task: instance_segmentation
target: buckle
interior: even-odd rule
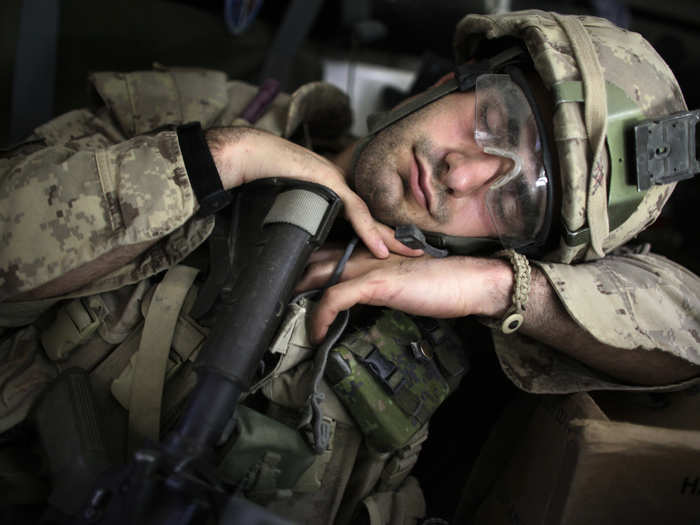
[[[375,345],[373,349],[362,361],[372,374],[383,386],[389,392],[393,394],[401,387],[405,380],[401,375],[394,363],[382,355]]]

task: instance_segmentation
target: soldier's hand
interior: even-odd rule
[[[261,178],[280,177],[309,181],[325,185],[337,193],[344,203],[345,216],[350,222],[360,238],[375,257],[385,258],[392,252],[407,255],[415,255],[422,252],[409,249],[394,238],[392,229],[374,220],[367,206],[361,198],[350,189],[340,168],[318,154],[275,135],[251,128],[234,127],[207,130],[206,137],[215,163],[225,189],[230,189]]]
[[[338,284],[326,290],[311,317],[311,339],[316,342],[323,340],[328,328],[339,312],[358,304],[364,304],[389,307],[412,314],[442,318],[454,318],[474,314],[495,317],[501,316],[509,306],[513,279],[512,270],[505,260],[457,256],[435,259],[425,256],[418,258],[408,258],[393,254],[382,260],[375,259],[366,250],[362,250],[349,260]],[[340,252],[322,250],[312,256],[312,262],[297,288],[303,290],[322,286],[331,274]]]

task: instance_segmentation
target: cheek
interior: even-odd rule
[[[481,191],[479,194],[472,196],[468,199],[455,199],[450,202],[449,207],[450,212],[449,219],[449,223],[445,225],[445,233],[458,236],[473,237],[495,237],[495,232],[488,215],[484,202],[484,196]]]

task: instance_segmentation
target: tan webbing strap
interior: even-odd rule
[[[156,289],[146,317],[138,351],[134,357],[134,365],[129,404],[129,436],[130,450],[134,450],[146,438],[157,442],[159,435],[162,397],[167,361],[176,324],[181,307],[198,271],[194,268],[178,264],[170,269]]]
[[[587,211],[587,221],[590,229],[592,250],[600,257],[604,257],[603,244],[609,233],[609,225],[607,209],[607,189],[605,155],[605,139],[607,131],[607,99],[605,82],[603,72],[590,36],[579,19],[572,16],[567,17],[552,13],[569,38],[583,82],[585,98],[585,123],[593,156],[589,181]]]

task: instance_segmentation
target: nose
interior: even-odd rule
[[[513,162],[509,159],[487,154],[482,151],[465,153],[457,151],[452,151],[445,156],[443,170],[439,177],[441,182],[448,187],[453,195],[459,197],[468,195],[496,177],[506,173],[512,168]]]

